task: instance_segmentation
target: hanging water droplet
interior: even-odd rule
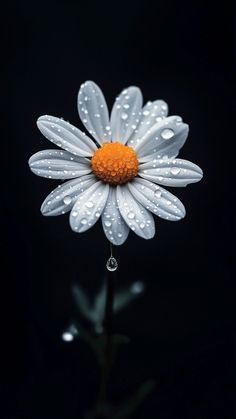
[[[177,167],[172,167],[170,171],[171,173],[171,174],[175,175],[179,174],[181,169]]]
[[[158,189],[156,189],[154,193],[154,194],[156,198],[160,198],[162,194],[160,190]]]
[[[127,216],[128,216],[129,219],[133,219],[135,216],[135,214],[131,211],[130,211]]]
[[[65,205],[69,205],[72,201],[72,198],[69,196],[65,196],[63,200],[63,201]]]
[[[174,135],[174,131],[171,129],[168,128],[164,129],[161,133],[162,138],[165,139],[169,139],[173,137]]]
[[[126,120],[128,118],[128,114],[124,112],[121,114],[121,119]]]
[[[81,220],[81,224],[84,225],[88,224],[87,223],[87,219],[86,218],[82,218]]]
[[[85,202],[87,203],[85,204],[87,208],[92,208],[94,205],[95,204],[91,201],[87,201],[89,202]]]
[[[112,226],[111,225],[111,222],[108,220],[105,221],[105,226],[108,227]]]
[[[106,266],[107,270],[112,272],[117,270],[118,266],[118,264],[116,260],[112,255],[111,258],[110,256],[106,264]]]

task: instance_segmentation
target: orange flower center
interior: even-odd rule
[[[118,142],[111,143],[104,143],[100,148],[96,150],[91,160],[91,165],[93,170],[97,177],[107,183],[116,185],[125,183],[129,181],[134,178],[137,174],[138,170],[138,161],[136,153],[131,147],[122,144]]]

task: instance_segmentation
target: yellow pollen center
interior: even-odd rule
[[[122,144],[118,142],[114,142],[112,143],[104,143],[100,148],[96,150],[91,160],[91,165],[93,170],[97,177],[107,183],[116,185],[117,184],[122,184],[127,182],[134,178],[137,174],[138,170],[138,161],[136,153],[133,148]]]

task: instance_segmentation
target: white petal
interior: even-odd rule
[[[166,156],[169,158],[176,157],[180,149],[185,142],[188,134],[188,125],[183,123],[181,118],[177,116],[170,116],[159,122],[158,122],[151,128],[146,133],[140,140],[136,146],[134,147],[138,155],[140,161],[147,161],[154,157],[155,154],[159,158]]]
[[[49,194],[42,204],[41,209],[42,214],[46,216],[55,216],[63,214],[71,210],[80,193],[81,193],[87,189],[97,181],[95,177],[92,173],[91,175],[83,176],[78,179],[74,179],[66,182],[59,186]]]
[[[48,178],[57,179],[69,179],[79,177],[83,175],[89,174],[91,171],[90,162],[83,157],[74,156],[70,153],[65,151],[55,150],[44,150],[34,154],[29,160],[29,164],[30,168],[36,175]]]
[[[168,107],[167,103],[162,100],[157,100],[153,102],[147,102],[147,104],[143,107],[141,117],[139,124],[137,128],[131,136],[128,141],[128,145],[135,148],[140,140],[150,128],[158,122],[162,121],[166,117],[168,113]]]
[[[162,218],[167,219],[171,221],[177,221],[185,216],[185,209],[181,201],[172,194],[164,189],[146,180],[137,178],[132,181],[134,182],[127,184],[130,190],[135,199],[147,209]]]
[[[97,221],[102,213],[106,203],[109,192],[109,185],[102,182],[98,181],[88,189],[80,195],[75,204],[71,212],[70,217],[70,224],[73,231],[80,232],[84,232],[93,226]]]
[[[120,213],[118,206],[116,195],[116,188],[110,187],[109,195],[107,201],[107,202],[102,215],[102,221],[103,227],[105,234],[109,241],[116,245],[120,245],[124,243],[128,236],[129,232],[129,228],[123,219]]]
[[[62,119],[55,117],[45,115],[47,116],[42,116],[38,119],[37,124],[38,128],[47,139],[58,146],[73,154],[86,157],[89,157],[93,155],[97,148],[94,142],[84,133],[77,128]]]
[[[168,186],[181,187],[191,183],[195,183],[201,180],[203,173],[200,167],[193,163],[189,161],[181,159],[171,159],[155,160],[150,160],[150,161],[139,166],[139,175],[144,178],[163,185]]]
[[[111,114],[111,120],[112,140],[113,142],[118,141],[125,144],[129,138],[136,128],[139,122],[141,114],[142,100],[142,94],[139,88],[131,86],[130,88],[124,89],[121,93],[116,99]]]
[[[111,136],[111,131],[110,127],[109,116],[107,106],[105,99],[101,90],[95,83],[91,81],[86,81],[81,87],[79,91],[78,98],[78,109],[81,120],[86,128],[93,137],[100,143],[106,142],[110,140]]]
[[[155,226],[154,222],[153,217],[149,211],[148,211],[141,205],[137,202],[129,191],[127,185],[122,186],[118,185],[117,188],[117,200],[119,207],[120,212],[125,221],[131,230],[135,232],[135,233],[143,238],[147,239],[151,239],[155,234]]]

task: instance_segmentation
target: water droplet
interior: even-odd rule
[[[140,223],[140,228],[143,229],[145,228],[145,223]]]
[[[65,196],[63,200],[63,201],[65,205],[69,205],[72,201],[72,198],[69,196]]]
[[[129,219],[133,219],[135,216],[135,214],[131,211],[130,211],[127,216],[128,216]]]
[[[87,223],[87,219],[86,218],[82,218],[81,220],[81,224],[84,225],[88,224]]]
[[[87,203],[85,204],[87,208],[92,208],[94,205],[95,204],[91,201],[87,201],[89,202],[85,202]]]
[[[171,129],[168,128],[164,129],[161,133],[162,138],[165,139],[169,139],[173,137],[174,135],[174,131]]]
[[[129,109],[130,105],[129,104],[125,104],[123,107],[126,109]]]
[[[122,233],[118,233],[117,235],[120,239],[123,235]]]
[[[121,114],[121,118],[124,120],[126,120],[128,118],[128,114],[124,112]]]
[[[111,226],[111,222],[108,220],[106,220],[104,224],[105,224],[106,227],[110,227]]]
[[[171,174],[175,175],[179,174],[181,169],[177,167],[172,167],[170,171],[171,173]]]
[[[148,110],[144,110],[146,111],[143,111],[143,115],[146,116],[148,116],[150,112]]]
[[[154,194],[156,198],[160,198],[162,194],[160,190],[158,189],[156,190],[155,190]]]
[[[166,203],[169,207],[171,205],[171,201],[169,200],[167,200]]]
[[[78,211],[74,210],[76,211],[72,211],[71,215],[74,217],[76,217],[78,215]]]
[[[105,128],[108,132],[110,130],[110,126],[106,126]]]
[[[101,215],[100,214],[99,212],[96,212],[95,215],[97,218]]]
[[[106,264],[106,266],[107,270],[112,272],[117,270],[118,266],[118,264],[116,260],[112,255],[108,260]]]

